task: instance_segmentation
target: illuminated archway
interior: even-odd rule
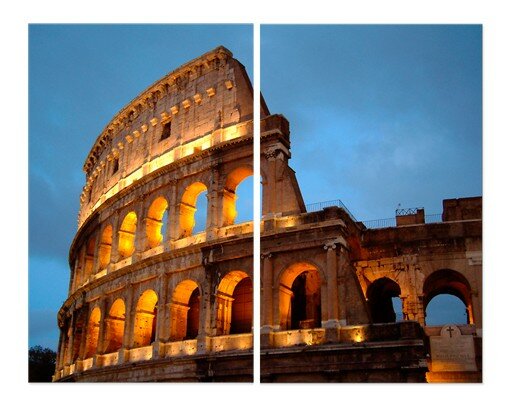
[[[99,307],[95,307],[90,314],[89,319],[87,325],[86,339],[85,352],[85,358],[92,357],[97,351],[101,314]]]
[[[398,284],[389,278],[384,277],[373,281],[367,289],[367,296],[369,308],[373,323],[385,323],[396,322],[397,318],[396,311],[402,311],[400,310],[395,310],[393,304],[393,298],[400,298],[401,290]]]
[[[92,237],[87,241],[85,257],[84,279],[85,280],[89,278],[93,273],[94,269],[94,263],[95,241],[95,237]]]
[[[119,232],[119,240],[118,251],[121,258],[129,257],[133,254],[134,250],[135,236],[137,220],[136,212],[130,211],[125,217],[121,225]]]
[[[225,184],[223,195],[223,226],[226,226],[234,224],[238,215],[237,203],[237,190],[240,184],[253,174],[252,168],[247,166],[243,166],[238,168],[237,168],[228,175]],[[242,196],[249,200],[249,204],[244,204],[245,208],[253,209],[253,182],[251,182],[251,187],[245,188],[248,195]],[[246,220],[253,220],[252,212],[250,212],[251,218],[243,218]]]
[[[429,315],[429,304],[436,296],[443,295],[448,295],[453,296],[458,299],[464,304],[465,310],[465,323],[471,324],[474,323],[472,305],[470,284],[464,276],[458,272],[448,269],[443,269],[434,272],[426,278],[423,288],[423,308],[426,312],[425,318],[426,324],[430,324],[430,321],[435,319],[435,315]],[[443,318],[447,321],[452,318],[457,318],[452,315],[445,315]],[[448,307],[443,307],[443,311],[448,311]],[[450,300],[456,301],[450,298]]]
[[[99,270],[105,269],[110,262],[111,256],[111,251],[113,234],[113,230],[111,225],[107,225],[103,230],[101,237],[101,240],[99,246],[98,252],[99,266]]]
[[[142,294],[137,302],[133,333],[133,347],[142,347],[150,345],[155,340],[157,309],[158,296],[153,290],[146,290]]]
[[[180,237],[186,237],[190,236],[194,233],[193,229],[196,223],[195,214],[197,210],[196,206],[198,197],[202,192],[207,191],[207,187],[203,183],[199,182],[195,182],[186,188],[182,197],[181,202],[179,206],[179,214]]]
[[[198,334],[199,324],[200,302],[200,292],[197,283],[191,280],[186,280],[179,283],[173,292],[171,306],[171,318],[170,337],[172,341],[177,341],[196,338]]]
[[[319,272],[317,268],[311,264],[304,262],[299,262],[288,267],[283,273],[280,279],[279,296],[280,325],[282,330],[321,327],[321,280]]]
[[[217,335],[225,335],[235,333],[247,333],[251,332],[253,315],[253,292],[251,279],[244,271],[231,271],[220,282],[216,294],[216,321]]]
[[[112,305],[108,314],[108,316],[105,320],[106,324],[105,339],[105,353],[117,352],[122,346],[125,326],[125,302],[121,299],[116,299]]]
[[[162,233],[163,223],[164,217],[167,212],[168,206],[167,200],[163,197],[159,197],[154,200],[149,208],[146,220],[146,231],[148,242],[149,248],[153,248],[159,246],[165,238]]]

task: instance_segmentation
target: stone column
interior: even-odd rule
[[[99,328],[98,341],[96,353],[99,354],[103,354],[105,350],[105,333],[107,325],[108,318],[107,313],[107,302],[106,298],[101,299],[99,306],[101,314],[100,324]]]
[[[223,207],[222,201],[221,190],[219,186],[220,179],[219,166],[218,164],[212,166],[211,171],[212,176],[211,185],[208,189],[207,198],[208,199],[207,210],[206,236],[207,240],[216,239],[218,228],[222,226],[221,215]]]
[[[347,302],[347,277],[349,273],[349,261],[348,252],[345,248],[341,246],[340,251],[338,263],[338,283],[337,287],[338,293],[338,317],[340,326],[347,326],[347,310],[346,306]]]
[[[169,198],[168,213],[167,230],[166,228],[167,236],[165,246],[165,250],[172,248],[172,242],[178,239],[180,234],[180,222],[179,218],[180,212],[180,202],[177,196],[177,180],[172,180],[171,182]]]
[[[68,366],[72,364],[73,355],[74,339],[74,332],[75,314],[74,309],[71,313],[70,321],[68,326],[67,337],[68,337],[67,342],[67,350],[65,360],[65,366]]]
[[[133,284],[130,284],[126,289],[127,295],[125,307],[126,311],[124,329],[124,334],[122,347],[119,350],[119,356],[118,363],[121,364],[126,361],[128,361],[129,350],[132,346],[133,336],[132,334],[136,311],[136,304],[133,304],[134,290]]]
[[[262,349],[263,348],[269,347],[271,343],[271,333],[273,330],[273,276],[273,268],[272,253],[261,253],[262,265],[262,305],[261,303],[262,318],[261,322],[262,324],[260,333],[262,338],[260,340]]]
[[[117,263],[119,260],[119,253],[118,249],[119,243],[119,228],[120,230],[119,221],[119,211],[117,210],[113,219],[112,224],[112,241],[110,257],[110,262],[107,267],[107,272],[110,272],[111,265]]]
[[[327,301],[328,319],[324,324],[326,328],[336,328],[338,325],[338,279],[336,245],[335,243],[326,243],[323,248],[327,251],[326,258],[327,282]]]
[[[213,294],[214,289],[213,282],[217,271],[214,265],[203,265],[206,270],[206,275],[203,287],[203,292],[200,301],[200,311],[199,330],[197,338],[197,352],[200,354],[204,354],[209,351],[209,338],[215,334],[215,324],[214,326],[215,318],[214,313]]]
[[[137,218],[134,241],[134,251],[132,255],[132,261],[135,262],[141,259],[142,254],[147,248],[147,243],[146,220],[146,207],[144,207],[144,198],[142,197],[139,203],[135,207],[135,211]]]
[[[162,273],[158,278],[158,310],[156,318],[156,329],[154,341],[152,345],[153,347],[153,358],[159,358],[160,356],[164,356],[164,344],[163,339],[167,336],[166,333],[168,330],[166,322],[167,318],[166,317],[167,306],[166,308],[167,299],[166,274]]]
[[[264,189],[263,198],[263,207],[262,214],[265,216],[273,214],[276,210],[276,204],[275,199],[276,193],[276,152],[274,151],[266,150],[263,154],[268,166],[267,171],[266,184]]]

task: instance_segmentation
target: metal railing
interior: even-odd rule
[[[337,199],[333,200],[315,203],[308,204],[305,206],[307,211],[307,212],[311,212],[320,211],[325,208],[327,207],[331,207],[336,206],[343,209],[351,218],[353,221],[358,222],[355,218],[343,203],[341,200]]]
[[[396,216],[403,216],[416,214],[418,210],[422,210],[425,208],[408,208],[404,209],[395,209],[395,217],[390,218],[361,221],[368,229],[378,229],[392,227],[396,227]],[[332,200],[308,204],[306,204],[306,208],[307,212],[315,212],[320,211],[327,207],[331,207],[336,206],[343,209],[351,218],[354,222],[358,222],[341,200],[338,199]],[[442,214],[430,214],[425,216],[425,223],[438,223],[442,222]]]
[[[420,208],[412,208],[396,209],[395,211],[395,215],[398,216],[405,216],[417,214],[418,211],[420,210],[424,210],[422,207]]]
[[[392,227],[396,227],[396,218],[377,219],[375,220],[361,221],[368,229],[378,229]],[[425,224],[438,223],[442,222],[442,214],[430,214],[425,216]],[[408,213],[403,215],[409,215]]]

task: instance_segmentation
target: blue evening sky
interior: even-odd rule
[[[261,25],[261,89],[271,112],[284,114],[290,122],[292,150],[291,165],[295,170],[306,204],[339,198],[359,221],[393,217],[398,204],[403,208],[425,207],[425,214],[442,213],[442,199],[482,195],[482,29],[480,25],[371,25]]]
[[[246,67],[249,74],[253,78],[253,34],[251,25],[30,25],[29,30],[29,346],[39,345],[56,349],[58,343],[57,312],[67,296],[69,281],[68,250],[77,229],[79,198],[85,179],[82,167],[89,150],[104,127],[119,110],[154,82],[181,65],[220,45],[227,47]]]
[[[425,207],[425,214],[441,214],[443,199],[482,195],[482,27],[478,25],[398,25],[261,25],[261,90],[271,112],[284,114],[290,122],[292,154],[290,164],[296,172],[305,204],[340,199],[358,221],[394,218],[396,208]],[[434,299],[427,308],[427,324],[466,323],[465,306],[455,296],[443,295]]]

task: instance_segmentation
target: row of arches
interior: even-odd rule
[[[312,328],[321,327],[321,322],[329,317],[323,316],[322,289],[326,287],[326,283],[318,268],[308,262],[298,262],[284,270],[279,280],[279,322],[281,330]],[[422,305],[425,315],[425,325],[443,325],[448,323],[463,324],[474,324],[474,319],[470,285],[468,281],[463,275],[456,271],[448,269],[442,269],[434,272],[428,276],[424,283],[423,290]],[[400,321],[408,318],[405,311],[405,305],[401,297],[401,289],[397,282],[384,276],[372,282],[367,288],[366,295],[371,322],[376,323],[387,323]]]
[[[145,289],[133,303],[131,314],[126,305],[128,300],[121,296],[115,299],[108,308],[102,310],[99,304],[93,305],[88,315],[83,334],[74,338],[72,358],[73,362],[80,357],[86,359],[99,353],[104,354],[116,352],[122,348],[137,348],[151,345],[157,338],[157,332],[163,332],[158,325],[168,321],[168,325],[159,340],[175,342],[197,338],[200,332],[204,330],[204,320],[201,314],[208,306],[205,302],[201,286],[191,278],[180,282],[173,291],[168,304],[161,304],[160,297],[154,289]],[[215,325],[215,336],[252,332],[253,314],[253,295],[252,280],[245,272],[235,270],[225,275],[219,283],[214,295]],[[158,318],[158,313],[165,313],[167,309],[169,314],[168,318]],[[72,330],[76,332],[81,331],[76,324]],[[69,336],[66,345],[70,346]]]
[[[226,177],[224,186],[221,191],[213,196],[209,196],[209,190],[205,183],[198,181],[192,183],[185,187],[179,200],[172,202],[168,194],[162,193],[148,202],[145,212],[137,209],[126,210],[119,221],[106,221],[98,233],[90,236],[76,257],[73,287],[75,289],[85,283],[89,277],[106,269],[108,265],[130,257],[137,251],[141,252],[155,248],[167,242],[189,237],[205,230],[209,226],[223,227],[252,220],[253,183],[251,166],[242,166],[237,168]],[[217,213],[221,209],[221,216],[209,214]],[[219,201],[222,207],[216,206]]]
[[[423,289],[422,306],[424,311],[425,325],[443,325],[448,323],[461,324],[470,324],[474,323],[470,284],[464,276],[455,270],[443,269],[433,272],[424,282]],[[366,295],[372,320],[375,323],[393,322],[406,319],[403,303],[401,299],[401,289],[398,283],[387,277],[383,277],[376,280],[368,286]]]

